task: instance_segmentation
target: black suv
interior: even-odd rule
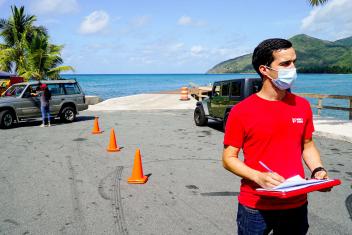
[[[262,78],[238,78],[240,79],[235,79],[215,82],[212,88],[212,92],[209,92],[209,97],[201,101],[197,102],[196,107],[194,113],[194,121],[197,126],[203,126],[207,124],[209,118],[215,120],[223,122],[223,127],[225,130],[225,127],[228,115],[232,107],[247,97],[257,92],[261,89],[262,85]]]

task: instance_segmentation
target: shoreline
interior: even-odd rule
[[[124,111],[132,110],[136,111],[159,110],[171,110],[194,109],[198,101],[192,97],[187,101],[180,101],[180,94],[177,94],[176,91],[163,91],[157,93],[139,94],[108,99],[94,105],[89,105],[88,111],[100,111],[104,112],[109,111]],[[316,135],[349,142],[352,143],[352,120],[341,120],[330,117],[319,117],[314,115],[313,119],[315,130],[314,134]]]

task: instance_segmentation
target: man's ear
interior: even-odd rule
[[[268,70],[269,70],[266,66],[262,65],[260,65],[259,68],[259,70],[262,75],[262,77],[268,77]]]

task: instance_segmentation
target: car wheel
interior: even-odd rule
[[[66,122],[73,122],[75,120],[76,116],[76,114],[74,108],[70,106],[68,106],[64,108],[63,109],[60,116],[61,121]]]
[[[12,127],[13,123],[14,123],[14,119],[15,119],[13,114],[12,112],[8,110],[5,110],[0,112],[0,127],[3,128],[7,129],[8,128]]]
[[[199,126],[203,126],[207,124],[208,123],[208,119],[205,115],[205,113],[203,109],[203,107],[199,106],[195,108],[194,115],[194,120],[196,125]]]
[[[225,113],[223,120],[223,129],[225,132],[226,126],[227,121],[229,113],[228,111],[227,113]]]

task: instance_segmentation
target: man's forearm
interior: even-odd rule
[[[237,175],[245,179],[248,179],[255,182],[257,178],[259,172],[249,167],[236,157],[228,157],[224,159],[223,164],[224,168]]]
[[[315,168],[324,166],[323,165],[320,156],[320,154],[313,141],[311,141],[309,142],[304,144],[303,157],[303,159],[310,170],[313,171]]]

